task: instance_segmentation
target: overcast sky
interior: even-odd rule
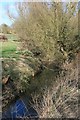
[[[16,14],[16,11],[14,7],[14,3],[17,1],[18,2],[22,1],[22,0],[0,0],[0,26],[1,24],[5,23],[5,24],[10,25],[13,23],[10,21],[9,17],[7,16],[6,9],[8,5],[10,7],[10,11],[13,12],[14,14]],[[68,1],[68,0],[62,0],[62,1]],[[38,0],[38,1],[41,1],[41,0]],[[45,1],[43,0],[43,1]],[[26,0],[27,1],[27,0]],[[30,1],[30,0],[29,1]],[[32,0],[31,0],[32,1]],[[34,1],[34,0],[33,0]]]

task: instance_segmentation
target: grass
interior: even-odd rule
[[[19,39],[16,35],[12,34],[5,34],[8,39],[8,41],[17,41]]]
[[[7,58],[11,58],[9,57],[14,58],[19,57],[19,54],[16,54],[17,48],[20,44],[18,44],[20,43],[16,41],[19,39],[16,35],[12,34],[5,34],[5,35],[8,39],[8,41],[4,42],[0,42],[0,57]]]
[[[20,47],[21,43],[16,40],[20,39],[16,37],[18,36],[11,34],[5,34],[8,39],[8,41],[4,42],[0,42],[0,57],[7,58],[19,58],[20,55],[22,55],[26,56],[24,55],[29,56],[27,55],[31,56],[33,54],[31,52],[26,49],[27,50],[19,51],[18,52],[17,47]]]
[[[24,55],[28,56],[32,56],[33,54],[28,50],[27,49],[22,51],[18,51],[17,48],[17,47],[21,45],[19,42],[12,41],[8,41],[6,42],[0,42],[0,57],[7,58],[19,58],[20,55],[22,55],[26,56]]]
[[[12,57],[16,56],[15,52],[16,52],[18,44],[17,42],[12,42],[14,41],[10,42],[12,41],[8,41],[6,42],[0,42],[1,43],[0,48],[0,57],[9,57],[14,56]]]

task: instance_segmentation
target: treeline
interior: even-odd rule
[[[65,3],[59,2],[60,3],[55,2],[47,3],[46,2],[42,3],[43,2],[38,3],[32,2],[34,3],[23,2],[21,3],[17,3],[16,8],[16,9],[18,13],[18,17],[14,18],[14,20],[13,27],[18,35],[21,39],[21,40],[27,44],[25,44],[29,49],[33,49],[36,48],[36,52],[38,48],[42,53],[42,59],[49,60],[59,60],[63,61],[72,59],[74,57],[74,53],[78,52],[79,50],[80,42],[79,38],[80,40],[78,29],[78,3],[76,2]],[[9,15],[11,19],[14,16],[10,16],[10,13]]]
[[[41,60],[45,69],[47,69],[48,73],[44,72],[44,74],[52,74],[48,76],[51,77],[49,76],[53,75],[52,81],[49,80],[49,77],[48,79],[49,83],[52,83],[53,79],[55,79],[55,76],[59,75],[62,71],[63,68],[61,68],[63,64],[63,63],[67,62],[67,63],[72,61],[75,57],[76,53],[79,52],[80,48],[80,38],[78,28],[78,12],[79,14],[78,3],[76,2],[65,3],[59,2],[50,2],[52,3],[44,2],[20,2],[15,5],[15,7],[18,14],[18,15],[19,16],[15,17],[9,12],[8,11],[9,17],[13,20],[14,20],[13,24],[13,28],[20,38],[20,41],[21,39],[23,49],[27,49],[28,48],[32,53],[33,51],[34,56],[39,58],[39,60]],[[32,81],[30,86],[34,86],[35,90],[37,85],[37,89],[38,88],[47,84],[48,83],[44,84],[46,80],[46,77],[48,75],[44,75],[42,76],[46,76],[42,78],[39,78],[44,80],[41,80],[41,86],[37,80],[33,82],[33,80],[30,81]],[[32,90],[33,91],[32,87],[30,87]],[[36,85],[35,87],[35,83],[36,81]],[[50,72],[49,70],[50,68]]]

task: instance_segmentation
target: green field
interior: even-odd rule
[[[19,58],[20,55],[28,55],[26,56],[31,55],[33,54],[27,49],[23,50],[20,50],[16,49],[21,47],[21,42],[18,42],[19,38],[16,38],[18,37],[11,34],[6,34],[6,36],[8,39],[8,41],[2,42],[0,42],[0,57],[5,58]]]
[[[19,37],[18,39],[17,35],[11,34],[5,34],[8,39],[8,41],[18,41]]]
[[[27,49],[23,50],[19,50],[16,48],[21,46],[21,43],[20,42],[8,41],[6,42],[0,42],[0,57],[7,58],[19,58],[20,55],[28,55],[26,56],[30,55],[29,56],[33,55],[32,52],[31,52]]]
[[[9,57],[13,58],[11,57],[15,58],[18,57],[17,47],[20,46],[20,42],[18,42],[19,38],[18,39],[17,35],[11,34],[5,34],[5,36],[6,36],[8,40],[4,42],[0,42],[0,57],[7,58],[11,58]],[[16,55],[16,53],[17,53],[17,54]]]
[[[11,41],[7,41],[9,42],[0,42],[0,57],[16,57],[16,54],[15,53],[17,49],[17,47],[19,44],[19,43]]]

